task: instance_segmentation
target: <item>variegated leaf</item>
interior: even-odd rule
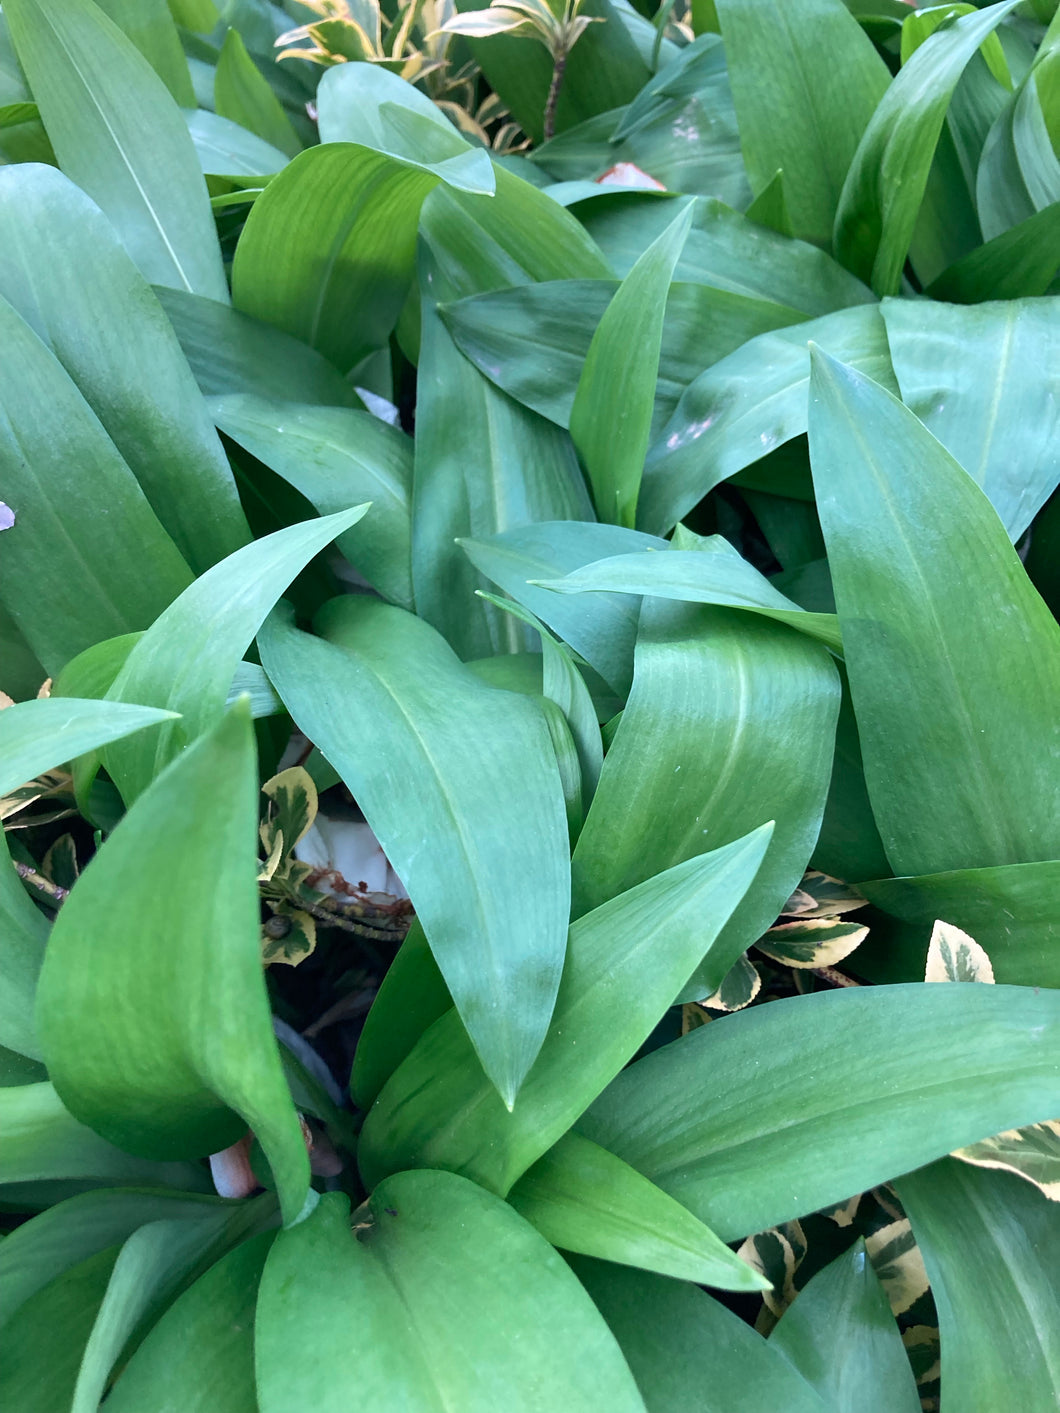
[[[314,951],[317,939],[316,922],[312,915],[285,902],[273,905],[273,916],[262,926],[262,960],[266,966],[278,963],[296,966]]]
[[[792,1302],[797,1294],[794,1279],[807,1250],[807,1243],[801,1224],[796,1220],[748,1237],[737,1251],[740,1258],[772,1282],[772,1289],[763,1292],[763,1318],[756,1327],[763,1333],[767,1333]]]
[[[702,1003],[706,1007],[727,1012],[734,1012],[742,1009],[750,1004],[758,994],[761,988],[761,978],[757,970],[744,953],[730,970],[717,990]]]
[[[834,917],[867,906],[867,900],[852,885],[816,870],[808,870],[797,889],[785,905],[782,915],[787,917],[810,918]]]
[[[904,1218],[886,1226],[866,1237],[866,1247],[874,1268],[887,1296],[893,1314],[897,1316],[905,1312],[927,1291],[929,1283],[922,1256],[916,1243],[909,1220]]]
[[[925,982],[975,982],[994,983],[994,976],[991,961],[985,950],[972,938],[960,929],[942,920],[935,921],[930,940],[925,977]]]
[[[318,807],[317,789],[310,774],[302,766],[293,766],[274,776],[262,786],[262,791],[272,803],[270,817],[284,837],[284,856],[290,854],[315,821]]]
[[[804,918],[772,927],[756,944],[757,949],[772,960],[794,968],[817,968],[834,965],[855,950],[868,934],[867,926],[826,917]]]
[[[935,1382],[940,1378],[940,1338],[938,1328],[924,1325],[911,1326],[903,1332],[903,1341],[911,1362],[918,1387]]]
[[[951,1155],[973,1165],[1009,1171],[1031,1182],[1051,1201],[1060,1201],[1060,1121],[1052,1121],[1020,1129],[1008,1131],[957,1150]]]
[[[863,1194],[859,1193],[842,1203],[821,1210],[818,1214],[833,1221],[841,1228],[851,1227],[858,1211]]]

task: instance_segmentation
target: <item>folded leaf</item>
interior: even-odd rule
[[[390,1413],[398,1406],[425,1410],[461,1409],[463,1413],[493,1413],[499,1406],[517,1413],[589,1412],[605,1405],[619,1413],[636,1413],[644,1408],[628,1369],[603,1320],[559,1255],[503,1202],[451,1173],[409,1172],[388,1180],[373,1196],[351,1232],[347,1198],[327,1193],[310,1219],[278,1236],[267,1259],[259,1293],[255,1335],[258,1397],[261,1413],[284,1413],[310,1407],[328,1413],[348,1408],[351,1388],[363,1413]]]
[[[701,1027],[624,1071],[577,1125],[579,1131],[624,1159],[698,1215],[727,1241],[843,1200],[990,1133],[1051,1118],[1060,1104],[1060,1087],[1049,1051],[1049,1037],[1060,1029],[1060,992],[998,986],[913,985],[842,989],[770,1002]]]
[[[418,1165],[458,1170],[502,1194],[570,1128],[571,1124],[639,1048],[699,959],[710,952],[718,933],[752,881],[768,845],[771,827],[767,825],[733,844],[691,860],[643,884],[571,925],[564,972],[548,1036],[511,1112],[492,1091],[454,1011],[435,1023],[385,1086],[362,1130],[357,1159],[369,1187],[387,1173]],[[710,960],[719,983],[734,958],[719,951]]]
[[[184,289],[227,303],[228,292],[205,184],[183,118],[165,85],[127,37],[89,0],[8,0],[3,11],[62,170],[101,207],[147,280]]]
[[[815,350],[810,421],[811,457],[873,812],[895,873],[915,874],[1060,857],[1060,823],[1051,798],[1050,762],[1060,742],[1060,725],[1043,705],[1060,692],[1060,629],[1030,583],[993,508],[969,476],[903,405],[867,377]],[[939,554],[939,525],[960,526]]]
[[[37,1019],[49,1073],[72,1113],[131,1152],[162,1158],[205,1156],[229,1146],[252,1126],[270,1162],[286,1222],[296,1220],[307,1198],[309,1167],[303,1136],[279,1063],[260,960],[259,903],[256,882],[258,783],[249,711],[237,705],[210,734],[202,737],[137,801],[74,886],[54,925],[38,991]]]

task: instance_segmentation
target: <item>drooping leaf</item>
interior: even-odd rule
[[[180,111],[164,84],[133,44],[90,0],[9,0],[3,11],[62,170],[101,207],[147,280],[228,302],[228,291],[202,173]]]
[[[746,838],[681,865],[637,887],[571,925],[564,972],[548,1036],[511,1112],[490,1087],[454,1010],[435,1023],[384,1087],[363,1128],[357,1158],[370,1187],[386,1173],[417,1165],[457,1170],[501,1194],[560,1138],[645,1039],[699,959],[709,953],[728,916],[750,884],[767,848],[771,830],[767,825]],[[719,982],[733,958],[719,950],[710,960]]]
[[[863,1242],[859,1240],[811,1279],[784,1314],[770,1338],[771,1346],[780,1350],[837,1413],[916,1413],[920,1406],[915,1380],[884,1291],[873,1269]]]
[[[1060,743],[1060,726],[1042,706],[1060,690],[1060,630],[1028,579],[993,508],[969,476],[902,404],[865,376],[815,350],[810,413],[811,460],[835,592],[870,797],[889,860],[896,873],[913,874],[1056,858],[1060,849],[1058,820],[1043,771]],[[936,526],[961,526],[939,555]]]
[[[556,1247],[718,1288],[750,1292],[761,1290],[767,1283],[686,1210],[618,1158],[573,1131],[565,1135],[521,1177],[508,1194],[508,1202]]]
[[[112,227],[94,203],[70,181],[50,167],[22,163],[0,171],[0,292],[58,359],[101,422],[138,482],[157,516],[194,572],[200,572],[247,541],[248,533],[231,472],[203,402],[168,320]]]
[[[259,902],[255,883],[257,844],[257,781],[249,712],[236,706],[215,729],[192,745],[131,809],[72,890],[53,928],[38,990],[38,1024],[49,1073],[73,1113],[106,1136],[140,1155],[165,1158],[203,1156],[229,1146],[250,1124],[268,1155],[286,1221],[294,1221],[306,1200],[310,1169],[302,1133],[285,1083],[272,1033],[259,953]]]
[[[277,613],[259,637],[265,668],[296,722],[339,770],[408,891],[443,974],[483,1064],[507,1102],[512,1102],[548,1028],[563,962],[569,904],[566,818],[551,744],[541,712],[530,700],[484,686],[462,665],[441,637],[414,616],[363,597],[334,600],[317,617],[324,639],[298,632]]]
[[[598,513],[604,521],[633,527],[641,475],[648,445],[663,331],[663,314],[670,285],[694,212],[687,206],[639,259],[618,288],[593,335],[579,380],[570,415],[571,435],[587,473]]]
[[[726,1241],[833,1204],[988,1134],[1050,1118],[1060,1099],[1060,1089],[1046,1039],[1060,1024],[1060,992],[998,986],[930,986],[916,985],[845,988],[770,1002],[705,1025],[641,1060],[618,1077],[578,1124],[578,1130],[630,1163],[692,1210]]]
[[[794,235],[830,250],[838,197],[859,143],[890,80],[887,66],[841,0],[816,0],[793,11],[778,0],[721,0],[718,8],[745,161],[753,191],[761,192],[780,168],[784,173],[784,196]]]
[[[287,1413],[298,1407],[333,1413],[348,1408],[351,1388],[363,1413],[390,1413],[398,1406],[427,1410],[459,1408],[467,1413],[491,1413],[501,1405],[515,1413],[550,1413],[560,1407],[579,1413],[605,1406],[620,1413],[643,1410],[633,1379],[605,1323],[559,1255],[507,1205],[463,1179],[443,1172],[399,1173],[379,1187],[351,1232],[347,1198],[327,1193],[310,1219],[277,1237],[265,1265],[258,1302],[255,1345],[260,1413]]]

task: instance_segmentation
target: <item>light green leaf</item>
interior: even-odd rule
[[[724,1240],[733,1240],[838,1202],[994,1132],[1051,1118],[1060,1103],[1060,1087],[1048,1037],[1060,1032],[1060,992],[998,986],[926,986],[921,982],[903,986],[842,988],[771,1002],[710,1023],[646,1057],[620,1075],[578,1124],[579,1131],[624,1159],[703,1219]]]
[[[337,537],[337,547],[379,593],[402,608],[412,609],[411,548],[412,441],[402,432],[366,412],[345,408],[272,401],[249,393],[211,400],[210,409],[219,428],[304,494],[322,516],[336,513],[356,502],[370,502],[371,511],[362,525]]]
[[[0,1044],[17,1054],[35,1059],[40,1059],[40,1049],[33,1020],[33,998],[49,930],[46,918],[31,900],[12,864],[4,832],[0,831],[0,967],[5,981],[0,993]]]
[[[231,1145],[250,1125],[267,1153],[287,1223],[297,1219],[308,1194],[309,1166],[303,1137],[279,1062],[260,962],[259,905],[256,883],[258,788],[249,710],[236,706],[213,731],[196,742],[141,798],[102,847],[67,898],[52,931],[38,992],[37,1018],[48,1072],[74,1114],[132,1152],[155,1157],[200,1157]]]
[[[898,293],[902,269],[909,250],[932,161],[953,93],[966,67],[1018,0],[1005,0],[943,27],[921,45],[887,88],[858,147],[841,193],[834,230],[834,246],[839,260],[881,295]]]
[[[362,505],[336,514],[290,526],[249,544],[206,572],[165,611],[135,645],[107,693],[109,700],[148,702],[182,712],[179,729],[165,728],[150,742],[108,749],[103,760],[127,802],[131,802],[180,751],[221,719],[235,671],[263,621],[290,581],[340,533],[362,518],[368,506]]]
[[[924,1257],[938,1311],[942,1352],[942,1407],[945,1413],[992,1413],[1009,1399],[1017,1378],[1020,1399],[1026,1408],[1048,1408],[1060,1386],[1060,1278],[1051,1255],[1056,1239],[1057,1209],[1028,1184],[1009,1174],[980,1170],[949,1159],[904,1177],[897,1187]]]
[[[592,1142],[572,1132],[565,1135],[519,1179],[508,1195],[508,1202],[556,1247],[718,1288],[751,1292],[769,1285],[697,1219],[626,1164]]]
[[[718,484],[806,431],[810,366],[807,344],[812,340],[896,391],[885,327],[878,306],[856,306],[795,327],[761,334],[705,371],[686,388],[670,420],[648,452],[638,507],[639,524],[660,534],[669,530]]]
[[[302,149],[302,145],[279,100],[249,54],[238,29],[230,28],[225,36],[218,59],[214,87],[217,114],[239,124],[288,156],[294,158]]]
[[[289,160],[286,153],[229,119],[205,109],[186,110],[184,116],[203,174],[235,182],[239,190],[212,198],[211,209],[218,209],[220,203],[253,203],[274,175],[284,169]]]
[[[841,654],[843,645],[835,615],[808,613],[774,589],[768,579],[734,551],[722,536],[713,536],[697,550],[674,550],[664,554],[652,551],[620,555],[590,564],[559,580],[535,581],[544,587],[560,593],[617,592],[743,609],[797,629]]]
[[[882,309],[893,365],[904,402],[984,490],[1015,543],[1060,481],[1060,395],[1060,377],[1055,372],[1060,354],[1053,299],[1009,300],[963,308],[926,301],[884,300]]]
[[[3,11],[62,170],[102,208],[147,279],[227,302],[228,292],[205,185],[183,118],[164,84],[131,42],[90,0],[7,0]]]
[[[4,463],[4,492],[16,511],[15,525],[3,532],[4,571],[0,596],[25,639],[51,676],[80,651],[98,640],[146,627],[192,579],[188,566],[156,517],[135,478],[66,371],[14,309],[0,297],[0,450]]]
[[[501,1407],[514,1413],[596,1413],[603,1405],[617,1413],[642,1413],[643,1406],[629,1371],[608,1328],[560,1256],[505,1203],[451,1173],[408,1172],[386,1181],[356,1216],[353,1231],[346,1197],[327,1193],[309,1220],[277,1237],[266,1263],[259,1294],[255,1343],[260,1413],[289,1413],[296,1408],[338,1413],[349,1408],[351,1388],[363,1413],[392,1413],[399,1407],[432,1412],[493,1413]]]
[[[908,409],[872,381],[815,349],[810,412],[810,446],[819,511],[828,549],[869,793],[889,861],[896,873],[912,874],[1056,858],[1060,852],[1060,825],[1043,771],[1060,743],[1060,725],[1042,705],[1060,693],[1060,630],[1026,576],[1000,521],[981,490]],[[945,555],[938,552],[938,525],[960,526],[960,535],[948,538]]]
[[[794,12],[780,0],[719,0],[718,8],[745,161],[753,191],[762,192],[779,168],[784,172],[784,196],[794,235],[829,249],[839,195],[859,142],[890,81],[888,67],[841,0],[805,0]]]
[[[650,1413],[795,1413],[825,1413],[826,1406],[808,1382],[749,1324],[694,1285],[578,1257],[571,1264],[620,1343]]]
[[[194,107],[195,99],[187,62],[173,16],[165,0],[96,0],[96,4],[128,37],[163,81],[177,103],[183,107]]]
[[[474,678],[434,629],[412,615],[361,596],[333,600],[317,617],[324,639],[299,632],[278,613],[258,637],[265,668],[297,724],[339,770],[410,896],[481,1061],[506,1102],[512,1103],[548,1029],[562,967],[569,910],[568,841],[562,792],[546,724],[537,705],[515,694],[502,695]]]
[[[619,287],[593,334],[570,413],[571,434],[587,473],[598,512],[603,520],[633,528],[641,475],[648,444],[663,331],[663,315],[669,286],[691,223],[692,210],[686,207],[639,259]]]
[[[70,181],[50,167],[22,164],[0,170],[0,292],[58,359],[92,409],[138,481],[156,515],[194,571],[201,572],[250,538],[232,474],[192,375],[167,318],[112,227],[94,203]]]
[[[458,1170],[501,1195],[557,1141],[642,1044],[698,961],[709,954],[722,927],[752,881],[768,845],[772,827],[767,825],[733,844],[691,860],[643,884],[571,925],[563,976],[548,1036],[511,1112],[490,1087],[454,1010],[436,1022],[390,1079],[365,1121],[357,1159],[370,1188],[386,1174],[412,1166]],[[710,959],[719,982],[733,958],[719,949]]]
[[[918,1413],[920,1402],[915,1380],[885,1293],[860,1240],[821,1270],[807,1283],[781,1318],[770,1338],[770,1344],[784,1354],[836,1413]]]

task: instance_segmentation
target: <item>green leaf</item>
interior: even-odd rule
[[[86,195],[53,168],[23,163],[0,171],[0,292],[58,359],[100,421],[135,476],[159,520],[195,572],[201,572],[250,538],[232,475],[202,399],[168,320],[107,219]]]
[[[242,1243],[217,1262],[171,1305],[127,1363],[107,1398],[109,1413],[168,1413],[175,1407],[186,1413],[258,1413],[254,1376],[253,1334],[255,1306],[262,1269],[275,1235],[265,1231]]]
[[[163,81],[178,105],[186,108],[195,107],[195,97],[187,62],[173,16],[165,0],[95,0],[96,4],[128,37]]]
[[[76,1179],[78,1190],[92,1185],[110,1187],[122,1183],[175,1188],[185,1193],[208,1191],[212,1185],[203,1167],[187,1162],[154,1162],[117,1148],[77,1121],[64,1106],[51,1083],[43,1082],[0,1089],[0,1119],[5,1137],[0,1163],[0,1192],[5,1202],[16,1200],[20,1190],[33,1183],[35,1192],[58,1179]]]
[[[674,550],[664,554],[652,551],[619,555],[589,564],[558,580],[536,581],[542,586],[563,594],[605,591],[740,608],[789,626],[841,653],[842,643],[835,615],[808,613],[774,589],[769,580],[744,559],[720,536],[712,536],[697,550]]]
[[[743,295],[775,302],[814,318],[853,305],[872,302],[873,296],[866,286],[817,247],[776,234],[709,196],[688,202],[695,208],[693,224],[674,275],[678,281],[697,282]],[[645,198],[643,194],[618,197],[604,195],[606,188],[600,188],[601,197],[582,204],[577,213],[619,276],[627,274],[641,254],[674,218],[672,199]]]
[[[976,198],[984,235],[992,239],[1060,200],[1060,162],[1054,149],[1043,108],[1041,83],[1047,76],[1051,86],[1057,82],[1056,58],[1042,59],[1047,50],[1043,44],[1036,63],[996,119],[984,143],[976,181]]]
[[[255,1342],[260,1413],[286,1413],[302,1408],[334,1413],[349,1408],[351,1388],[363,1413],[394,1413],[395,1408],[491,1413],[501,1407],[514,1413],[591,1413],[603,1406],[621,1413],[643,1410],[633,1379],[608,1328],[560,1256],[505,1203],[451,1173],[408,1172],[386,1181],[362,1209],[353,1232],[346,1197],[327,1193],[307,1222],[278,1236],[266,1262],[259,1295]]]
[[[333,365],[308,345],[225,305],[185,292],[156,287],[154,291],[169,318],[202,393],[207,397],[222,397],[245,393],[281,402],[289,401],[330,406],[360,406],[358,396]]]
[[[790,1413],[825,1413],[825,1404],[791,1364],[745,1321],[692,1284],[577,1257],[571,1264],[610,1326],[634,1374],[649,1413]]]
[[[602,676],[624,698],[632,680],[633,653],[640,604],[635,598],[615,594],[557,595],[532,583],[535,579],[554,578],[608,555],[649,548],[664,549],[667,542],[620,527],[587,523],[554,522],[529,525],[493,536],[488,541],[462,540],[462,546],[472,563],[489,579],[547,624]]]
[[[987,950],[1000,983],[1060,987],[1060,862],[1048,861],[938,873],[933,875],[876,880],[860,885],[872,904],[912,925],[900,942],[891,939],[889,961],[906,966],[908,977],[920,973],[934,919],[941,918],[969,933]]]
[[[258,790],[249,710],[237,706],[208,734],[192,745],[131,809],[75,885],[53,928],[38,991],[37,1018],[48,1072],[74,1114],[131,1152],[154,1157],[197,1157],[222,1150],[251,1126],[269,1158],[286,1222],[296,1221],[308,1194],[309,1167],[305,1144],[275,1047],[260,960],[259,903],[256,882]]]
[[[490,1088],[455,1010],[434,1024],[385,1086],[364,1124],[357,1159],[370,1188],[386,1174],[407,1167],[439,1167],[461,1172],[501,1195],[570,1128],[572,1123],[639,1048],[694,967],[709,954],[722,927],[754,878],[773,832],[768,824],[733,844],[691,860],[613,900],[570,926],[564,971],[549,1032],[511,1112]],[[719,982],[733,958],[719,950],[710,960]]]
[[[617,286],[601,281],[557,281],[517,286],[470,297],[440,308],[442,319],[461,351],[494,383],[522,403],[561,426],[568,427],[575,394],[592,337]],[[685,389],[703,369],[732,353],[758,334],[801,321],[802,315],[781,305],[701,284],[671,284],[666,301],[658,375],[654,390],[653,430],[661,430]]]
[[[289,160],[285,151],[273,146],[237,123],[205,109],[187,110],[184,116],[203,174],[236,183],[238,190],[212,199],[212,210],[218,210],[221,202],[253,203],[274,175],[284,169]]]
[[[217,114],[239,124],[288,156],[294,158],[302,149],[302,145],[278,98],[250,56],[238,30],[231,27],[225,36],[218,59],[214,87]]]
[[[896,873],[915,874],[1054,858],[1060,854],[1060,831],[1044,771],[1060,740],[1060,727],[1042,705],[1060,692],[1060,629],[1032,586],[986,496],[907,408],[865,376],[815,350],[810,413],[810,444],[820,517],[826,539],[870,798],[890,864]],[[939,554],[937,526],[961,526]]]
[[[918,1413],[920,1402],[914,1377],[884,1290],[866,1253],[864,1242],[860,1240],[821,1270],[800,1291],[770,1336],[770,1344],[784,1354],[836,1413]]]
[[[730,964],[771,925],[802,876],[817,837],[830,776],[834,724],[840,697],[838,677],[824,648],[754,614],[651,600],[642,607],[632,691],[603,769],[595,797],[572,860],[573,916],[578,916],[709,847],[731,842],[768,818],[777,821],[772,843],[754,882],[722,931],[720,945]],[[691,970],[681,999],[702,1000],[723,980],[709,961],[706,971]]]
[[[164,84],[131,42],[90,0],[7,0],[3,11],[62,170],[100,206],[147,279],[227,302],[228,292],[205,185],[183,118]]]
[[[943,1409],[950,1413],[989,1413],[1005,1403],[1018,1379],[1019,1397],[1028,1409],[1053,1403],[1060,1380],[1060,1282],[1051,1253],[1055,1244],[1057,1209],[1028,1184],[1009,1174],[981,1170],[948,1159],[903,1178],[897,1187],[925,1260],[938,1312],[942,1352]]]
[[[52,676],[72,657],[99,639],[146,627],[190,581],[192,575],[177,548],[161,526],[132,473],[66,371],[14,309],[0,297],[0,382],[3,414],[0,441],[5,470],[4,490],[16,512],[15,526],[3,532],[4,573],[0,593],[21,634]]]
[[[1006,0],[944,26],[921,45],[887,88],[858,147],[845,182],[836,215],[833,243],[839,260],[881,295],[896,294],[947,110],[962,73],[985,41],[1019,0]]]
[[[427,193],[441,181],[467,192],[489,195],[496,187],[488,155],[469,146],[452,127],[447,133],[417,111],[406,114],[419,142],[415,156],[395,155],[346,141],[333,141],[301,154],[269,185],[253,207],[237,247],[233,268],[233,288],[236,307],[297,336],[322,352],[344,371],[384,344],[397,319],[412,277],[419,210]],[[373,83],[391,78],[402,91],[409,86],[379,71]],[[368,65],[346,65],[351,72]]]
[[[762,334],[701,373],[685,390],[668,424],[648,451],[638,508],[640,524],[659,533],[667,532],[715,486],[806,431],[810,366],[807,344],[812,340],[895,390],[885,327],[878,305],[853,307],[789,329]]]
[[[5,983],[0,992],[0,1044],[12,1051],[35,1060],[40,1058],[40,1049],[33,1020],[33,999],[49,930],[46,918],[30,899],[12,864],[5,835],[0,829],[0,967]]]
[[[904,402],[984,490],[1015,543],[1019,539],[1060,480],[1060,463],[1054,450],[1060,433],[1060,410],[1049,374],[1060,353],[1053,299],[1024,299],[962,307],[923,301],[885,300],[882,309],[894,369]]]
[[[915,985],[847,988],[778,1000],[714,1021],[638,1062],[619,1076],[578,1124],[578,1131],[615,1153],[674,1196],[728,1241],[836,1203],[989,1134],[1050,1118],[1060,1098],[1048,1037],[1060,1029],[1060,992],[998,986]]]
[[[541,521],[592,519],[592,508],[569,436],[500,392],[459,352],[432,306],[425,302],[417,394],[412,536],[412,578],[417,612],[440,631],[464,660],[523,648],[527,635],[512,620],[473,594],[484,582],[456,541],[463,536],[480,538]]]
[[[769,1285],[682,1206],[604,1149],[573,1132],[565,1135],[519,1179],[508,1195],[508,1202],[556,1247],[724,1289],[753,1292]]]
[[[663,331],[663,314],[670,282],[693,216],[687,206],[639,259],[618,288],[593,335],[570,413],[571,434],[587,473],[598,512],[605,521],[633,527],[640,479],[648,444]]]
[[[784,196],[794,235],[830,249],[835,214],[843,184],[859,143],[891,79],[886,64],[841,0],[805,0],[794,13],[780,0],[719,0],[718,8],[745,161],[753,191],[762,192],[779,168],[784,171]]]
[[[932,299],[963,304],[972,304],[991,299],[1013,299],[1045,295],[1060,267],[1060,201],[1030,216],[976,249],[946,270],[931,283],[926,292]]]
[[[250,544],[208,570],[168,608],[135,645],[107,693],[110,700],[147,702],[182,712],[178,729],[163,728],[152,741],[108,749],[103,760],[127,802],[131,802],[183,748],[220,721],[237,667],[263,621],[291,580],[340,533],[357,523],[368,508],[362,505],[336,514],[289,526]]]
[[[251,394],[238,394],[210,401],[210,409],[219,428],[299,490],[323,516],[339,512],[354,502],[371,502],[371,511],[362,525],[337,537],[337,547],[379,593],[402,608],[412,609],[411,549],[412,442],[405,434],[366,412],[345,408],[275,401]]]
[[[501,694],[474,678],[434,629],[408,613],[361,597],[332,600],[317,617],[324,639],[298,632],[277,613],[258,637],[265,669],[298,725],[342,774],[396,872],[406,886],[460,1014],[489,1076],[510,1105],[538,1051],[551,1017],[562,966],[569,909],[568,840],[563,798],[548,731],[538,706],[521,696]],[[414,781],[418,808],[410,814],[406,792]]]

